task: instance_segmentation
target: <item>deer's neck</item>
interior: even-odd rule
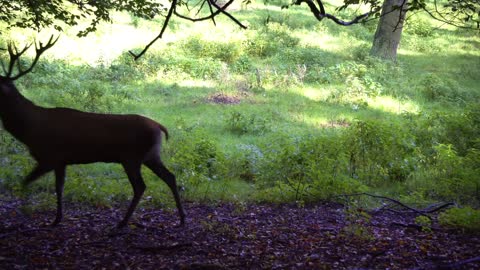
[[[26,98],[20,93],[18,91],[14,91],[6,97],[1,97],[0,112],[0,117],[2,121],[4,128],[15,137],[21,141],[23,141],[28,131],[28,127],[30,127],[34,117],[37,112],[39,107]]]

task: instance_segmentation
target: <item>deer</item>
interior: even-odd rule
[[[106,114],[85,112],[69,108],[46,108],[37,105],[22,95],[15,85],[14,81],[31,72],[42,54],[56,43],[59,37],[54,40],[53,34],[45,45],[41,42],[34,41],[35,47],[35,55],[29,67],[24,69],[20,62],[20,58],[29,48],[32,44],[27,45],[20,51],[11,41],[7,46],[9,57],[9,62],[7,66],[1,62],[4,74],[0,75],[0,116],[4,129],[25,146],[37,164],[33,169],[24,179],[22,183],[25,187],[37,180],[45,174],[53,171],[55,176],[55,187],[57,206],[55,219],[51,225],[56,226],[63,220],[62,202],[67,165],[86,164],[100,162],[121,164],[133,189],[133,197],[123,219],[117,224],[117,228],[125,227],[136,208],[146,188],[141,172],[142,164],[147,167],[167,184],[173,194],[180,219],[180,226],[184,225],[186,216],[179,195],[175,175],[166,168],[160,157],[163,133],[167,141],[169,137],[167,128],[153,120],[143,116],[134,114]]]

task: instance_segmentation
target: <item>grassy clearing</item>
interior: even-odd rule
[[[343,28],[328,21],[317,23],[303,6],[281,11],[279,6],[257,5],[257,9],[241,9],[232,12],[250,28],[242,31],[225,18],[217,20],[217,28],[209,22],[192,24],[176,19],[170,26],[163,41],[158,42],[140,61],[134,62],[125,51],[145,45],[159,26],[159,21],[147,21],[116,13],[116,24],[105,25],[96,33],[82,39],[75,38],[75,29],[70,30],[37,66],[34,73],[18,81],[17,85],[27,97],[44,106],[65,106],[89,111],[119,113],[139,113],[155,119],[169,127],[172,139],[166,144],[163,155],[167,164],[177,174],[185,199],[199,201],[243,201],[304,202],[334,199],[337,194],[369,190],[388,194],[416,203],[440,200],[450,200],[477,207],[480,202],[480,143],[478,137],[480,125],[479,87],[480,61],[480,39],[479,34],[441,26],[425,17],[413,16],[405,29],[397,64],[371,59],[368,54],[376,23]],[[107,205],[114,201],[131,196],[128,181],[118,166],[99,164],[69,168],[66,199]],[[1,130],[0,188],[20,194],[53,194],[52,178],[40,181],[27,191],[20,190],[19,181],[33,167],[25,149]],[[145,202],[157,205],[171,204],[169,190],[149,172],[144,172],[148,187]],[[22,41],[31,34],[15,32],[9,36]]]

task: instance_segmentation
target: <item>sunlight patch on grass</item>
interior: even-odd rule
[[[305,86],[301,89],[300,90],[303,96],[313,101],[326,101],[330,94],[331,96],[332,91],[334,91],[337,86],[333,85],[327,85],[329,86],[325,86],[319,87],[321,86],[309,87]]]
[[[382,111],[396,114],[400,114],[406,112],[414,113],[420,111],[419,105],[413,102],[409,101],[400,100],[390,96],[379,96],[371,99],[369,103],[369,107],[375,109],[382,110]]]
[[[213,88],[217,86],[215,82],[210,80],[200,80],[192,79],[190,80],[184,80],[176,82],[177,85],[181,87],[188,88]]]

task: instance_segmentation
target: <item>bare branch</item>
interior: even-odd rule
[[[218,15],[220,14],[222,9],[226,9],[228,6],[234,2],[234,0],[231,0],[226,3],[222,8],[218,9],[214,12],[213,13],[213,9],[211,7],[211,1],[209,0],[205,0],[209,5],[210,6],[211,14],[208,16],[197,18],[192,18],[178,13],[177,10],[174,10],[174,14],[179,17],[183,19],[188,20],[194,22],[203,21],[213,19]]]
[[[173,0],[170,8],[167,15],[161,30],[158,36],[153,39],[150,43],[146,45],[144,49],[138,54],[133,53],[135,52],[129,51],[129,53],[135,58],[133,59],[138,60],[141,56],[145,54],[148,49],[159,39],[161,39],[167,27],[173,13],[175,9],[177,4],[177,0]]]
[[[399,14],[397,23],[395,27],[394,28],[393,32],[394,32],[400,28],[403,27],[403,23],[405,20],[405,15],[407,11],[407,9],[404,9],[405,5],[407,4],[407,0],[403,0],[401,5],[395,8],[393,8],[392,12],[397,10],[397,9],[399,10]]]
[[[234,17],[225,10],[225,4],[223,7],[219,7],[215,2],[210,2],[215,8],[228,17],[232,20],[243,29],[247,29],[248,28],[244,25]]]
[[[212,5],[210,1],[210,0],[205,1],[208,3],[209,10],[211,14],[215,13],[213,11]],[[214,25],[216,26],[216,22],[214,16],[211,18]],[[228,5],[226,6],[225,4],[224,7],[225,8],[229,6],[231,1],[233,4],[233,0],[232,0],[227,3]]]
[[[349,21],[345,21],[340,19],[335,16],[328,13],[326,13],[324,6],[321,0],[317,0],[318,8],[312,0],[298,0],[293,4],[297,5],[301,5],[302,3],[306,3],[308,6],[310,10],[318,21],[320,21],[324,19],[325,18],[330,19],[339,25],[345,26],[349,26],[355,24],[363,22],[366,18],[373,14],[377,13],[381,8],[379,7],[372,10],[368,12],[355,17],[353,20]]]
[[[219,7],[216,3],[209,0],[204,0],[209,4],[211,13],[209,16],[198,18],[191,18],[187,16],[178,13],[176,9],[177,5],[177,0],[173,0],[170,8],[164,22],[161,30],[158,36],[157,36],[148,44],[145,47],[141,52],[137,54],[132,51],[128,52],[133,56],[135,60],[137,60],[146,53],[149,48],[158,40],[162,38],[165,31],[171,19],[172,15],[175,15],[180,18],[188,20],[194,22],[207,20],[212,19],[215,24],[214,17],[220,14],[224,14],[232,20],[243,29],[248,28],[245,26],[225,10],[234,0],[231,0],[221,7]],[[215,7],[217,9],[214,13],[211,6]],[[200,9],[204,6],[202,5]]]
[[[435,3],[435,10],[434,12],[430,11],[427,7],[422,7],[422,11],[423,10],[431,17],[436,20],[444,23],[449,25],[464,29],[475,29],[474,27],[466,26],[462,24],[455,23],[456,16],[455,15],[454,19],[449,19],[445,18],[444,13],[443,13],[437,9],[436,2]],[[438,14],[438,16],[436,15],[434,14]]]

